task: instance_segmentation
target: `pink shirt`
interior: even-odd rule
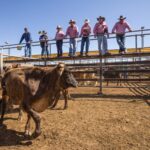
[[[74,38],[78,37],[78,33],[79,35],[78,30],[78,29],[76,25],[72,27],[70,25],[68,28],[66,34],[66,36],[69,36],[70,38]]]
[[[120,22],[117,22],[113,28],[112,31],[113,33],[116,32],[116,34],[124,34],[127,28],[130,32],[131,29],[128,23],[126,22],[125,21],[122,25]]]
[[[89,36],[91,32],[91,26],[86,24],[84,24],[81,29],[80,37],[81,36]]]
[[[58,40],[63,40],[65,36],[64,32],[61,30],[59,31],[57,31],[56,34],[55,39]]]
[[[108,27],[106,23],[107,22],[99,23],[100,22],[96,23],[93,31],[94,35],[103,34],[108,33]]]

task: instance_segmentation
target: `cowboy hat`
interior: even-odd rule
[[[102,19],[105,21],[105,17],[100,16],[97,18],[98,22],[101,18]]]
[[[69,24],[72,23],[76,24],[74,23],[76,23],[75,20],[71,19],[69,22]]]
[[[127,18],[121,15],[118,19],[119,20],[123,20]]]

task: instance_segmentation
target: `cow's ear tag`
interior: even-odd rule
[[[65,64],[63,63],[59,63],[57,66],[58,72],[60,76],[61,76],[65,68]]]

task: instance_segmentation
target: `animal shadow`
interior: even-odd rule
[[[31,141],[25,137],[24,138],[24,133],[22,132],[15,131],[10,129],[6,129],[8,128],[4,125],[1,125],[0,128],[0,147],[5,146],[14,146],[19,145],[28,146],[32,144],[32,141]]]

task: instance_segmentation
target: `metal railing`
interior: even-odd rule
[[[126,33],[125,37],[128,38],[134,38],[135,40],[135,46],[132,48],[135,48],[137,52],[139,48],[140,48],[140,49],[145,47],[145,45],[144,40],[145,36],[150,36],[150,29],[142,29],[140,30],[135,30],[131,32],[126,32],[125,35]],[[0,49],[2,52],[0,53],[3,53],[4,50],[8,50],[8,55],[11,56],[11,50],[13,49],[17,49],[18,46],[21,46],[23,48],[25,47],[26,43],[21,43],[23,44],[10,44],[0,45]],[[50,56],[52,53],[52,46],[57,44],[55,39],[50,39],[52,40],[48,40],[49,50],[50,52]],[[40,46],[40,41],[35,41],[33,42],[32,43],[32,47]],[[108,39],[112,39],[116,38],[116,34],[114,33],[109,33],[109,35]],[[94,35],[90,35],[90,41],[96,41],[97,39]],[[63,44],[69,43],[69,38],[65,38],[63,43],[65,43]],[[138,40],[139,36],[141,39],[141,43],[139,47],[138,45]],[[78,37],[77,39],[77,43],[80,43],[81,41],[81,37]],[[132,34],[135,33],[137,34]],[[109,46],[109,41],[108,44]],[[149,46],[150,48],[150,45]]]

